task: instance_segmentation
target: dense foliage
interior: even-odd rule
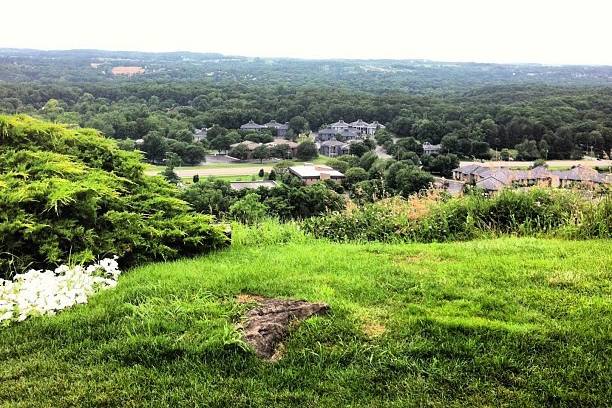
[[[475,192],[467,196],[454,198],[425,196],[416,196],[406,201],[398,198],[383,201],[306,220],[303,224],[305,230],[317,237],[338,241],[427,242],[437,242],[472,239],[499,234],[526,235],[546,234],[576,238],[612,238],[612,197],[606,196],[596,201],[584,198],[573,191],[533,189],[526,191],[506,190],[491,197]]]
[[[232,218],[249,223],[260,219],[264,216],[276,217],[282,220],[299,219],[320,215],[330,211],[339,211],[345,207],[345,198],[323,183],[319,183],[309,186],[302,186],[300,182],[285,183],[273,188],[259,188],[253,191],[247,189],[236,191],[231,189],[228,181],[212,179],[213,180],[201,180],[188,186],[182,193],[182,198],[191,204],[194,209],[203,213],[225,218]]]
[[[128,263],[153,259],[167,259],[194,254],[223,245],[226,240],[222,227],[213,225],[214,217],[192,213],[187,204],[179,198],[177,189],[161,179],[144,176],[140,154],[119,149],[115,142],[100,136],[98,131],[90,129],[72,129],[22,116],[0,116],[0,269],[2,276],[31,267],[70,262],[83,263],[105,255],[118,255],[121,262]]]
[[[129,141],[144,138],[147,157],[153,161],[163,160],[167,151],[175,152],[188,164],[200,161],[205,147],[227,152],[229,145],[245,137],[236,132],[229,136],[214,132],[202,143],[193,141],[193,129],[218,125],[218,129],[236,129],[253,118],[258,124],[273,120],[290,123],[292,134],[309,129],[315,130],[338,119],[376,121],[386,124],[390,136],[379,141],[395,157],[401,159],[405,152],[414,151],[416,142],[442,143],[444,151],[464,157],[535,159],[541,158],[558,159],[578,158],[586,153],[601,157],[609,154],[612,147],[612,92],[608,67],[552,67],[467,64],[430,66],[421,62],[371,62],[371,66],[385,67],[380,71],[366,69],[360,62],[326,61],[324,65],[310,61],[228,59],[207,55],[130,54],[132,64],[146,64],[148,73],[128,78],[114,77],[109,72],[113,65],[125,64],[126,60],[109,61],[103,52],[46,53],[0,52],[0,106],[0,112],[37,114],[54,121],[96,128],[108,136]],[[414,139],[393,141],[395,136]]]

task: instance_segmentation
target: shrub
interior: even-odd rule
[[[507,190],[492,197],[475,194],[464,197],[448,199],[444,197],[415,196],[407,201],[386,200],[343,212],[335,212],[319,218],[310,218],[303,223],[305,230],[315,236],[340,241],[403,241],[436,242],[455,240],[464,240],[500,234],[529,235],[549,234],[559,236],[583,238],[612,238],[612,199],[608,196],[595,204],[571,191],[532,189],[527,191]],[[427,210],[418,210],[425,207],[422,200],[426,200]]]
[[[119,261],[125,264],[156,259],[166,259],[193,254],[221,246],[227,242],[222,226],[213,225],[213,217],[191,212],[186,202],[181,200],[177,189],[159,177],[144,176],[140,153],[120,150],[114,141],[108,140],[92,129],[70,129],[24,116],[0,116],[0,242],[0,275],[8,276],[9,272],[69,262],[83,263],[93,261],[97,256],[118,255]]]
[[[255,193],[249,193],[243,198],[232,204],[229,210],[231,216],[235,219],[246,224],[253,224],[264,218],[268,209],[266,205],[260,202],[260,197]]]

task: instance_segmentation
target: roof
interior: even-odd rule
[[[338,120],[340,121],[331,124],[330,127],[347,127],[350,125],[342,120]]]
[[[274,120],[271,120],[271,121],[267,123],[264,125],[262,125],[269,128],[282,129],[289,129],[289,127],[288,123],[279,123]]]
[[[358,120],[350,123],[351,128],[352,127],[368,127],[372,126],[368,123],[360,119]]]
[[[607,179],[606,175],[602,174],[591,168],[584,167],[579,165],[574,167],[569,170],[562,171],[558,171],[554,172],[559,178],[563,180],[578,181],[589,181],[597,183],[605,183],[609,182]]]
[[[277,182],[270,180],[264,180],[260,181],[240,182],[230,182],[230,188],[233,190],[251,189],[255,189],[260,187],[271,188],[277,186]]]
[[[252,120],[251,120],[246,124],[241,125],[240,129],[261,129],[266,127],[267,126],[257,124]]]
[[[257,143],[252,141],[247,141],[249,140],[237,143],[235,143],[230,145],[231,148],[234,148],[240,145],[244,145],[248,150],[253,150],[262,145],[261,143]]]
[[[289,167],[289,171],[294,174],[301,178],[321,178],[321,175],[327,175],[331,178],[345,178],[344,174],[328,166],[322,165],[309,165],[305,164],[305,165]]]
[[[327,141],[321,142],[321,147],[327,146],[328,147],[338,146],[342,146],[346,144],[345,142],[341,142],[335,139],[332,139]]]
[[[460,172],[463,174],[474,174],[473,172],[477,169],[483,167],[475,164],[471,164],[471,165],[464,166],[453,169],[453,172]]]
[[[425,142],[422,146],[424,150],[439,150],[442,148],[441,144],[437,144],[435,145],[428,143],[430,142]]]
[[[332,134],[334,135],[338,133],[338,131],[330,128],[325,128],[318,131],[318,134]]]
[[[498,191],[505,187],[506,183],[503,182],[492,176],[490,176],[476,183],[476,186],[488,191]]]
[[[266,143],[266,146],[270,146],[271,147],[282,145],[286,145],[290,148],[296,148],[298,147],[298,143],[288,140],[284,139],[280,139],[276,138],[278,139],[274,139],[274,141]]]

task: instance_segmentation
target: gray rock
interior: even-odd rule
[[[246,320],[242,325],[242,329],[245,341],[251,345],[259,357],[266,359],[275,359],[275,353],[279,345],[287,335],[289,326],[292,322],[303,320],[312,316],[324,314],[329,310],[329,305],[322,303],[312,303],[300,300],[269,299],[260,297],[244,296],[244,295],[237,300],[254,301],[258,303],[256,307],[248,311],[246,315]]]

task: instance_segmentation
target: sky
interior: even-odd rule
[[[441,61],[473,61],[477,62],[612,65],[612,0],[371,0],[283,0],[192,0],[150,1],[132,0],[4,0],[1,7],[0,48],[81,49],[218,52],[228,55],[268,57],[376,59],[425,59]]]

